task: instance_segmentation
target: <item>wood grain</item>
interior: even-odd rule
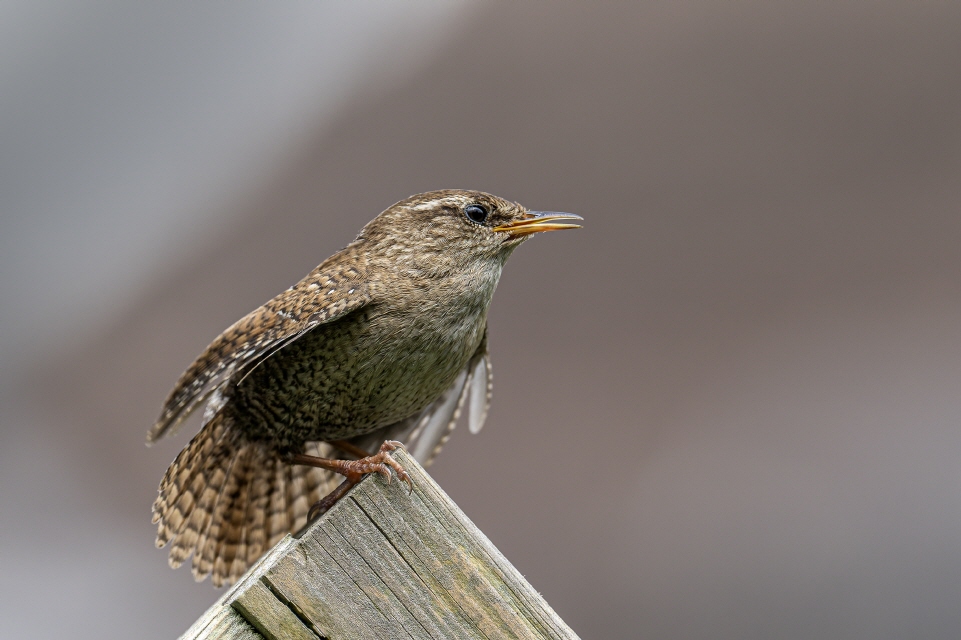
[[[220,637],[316,640],[404,638],[415,639],[535,638],[570,639],[578,638],[517,571],[405,451],[393,454],[410,474],[415,488],[408,496],[407,487],[396,480],[389,484],[375,474],[367,478],[297,539],[288,536],[244,576],[183,638],[195,639]]]

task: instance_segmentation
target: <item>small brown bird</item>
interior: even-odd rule
[[[158,524],[157,547],[172,543],[168,563],[176,569],[192,554],[193,576],[199,581],[210,575],[215,586],[236,581],[261,555],[287,533],[300,529],[314,513],[327,509],[366,473],[395,474],[409,482],[406,473],[386,454],[404,441],[418,460],[428,464],[448,439],[467,395],[469,430],[477,433],[485,420],[491,394],[491,371],[487,347],[487,312],[504,264],[515,248],[535,233],[578,227],[573,214],[529,211],[522,206],[479,191],[444,190],[416,195],[395,204],[367,224],[355,240],[296,284],[226,329],[182,375],[147,437],[148,445],[173,432],[188,415],[205,403],[201,430],[168,467],[153,506],[153,522]],[[330,459],[338,451],[362,458],[357,460]],[[335,473],[348,479],[336,487]]]

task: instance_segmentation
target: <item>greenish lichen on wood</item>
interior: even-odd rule
[[[268,589],[263,580],[254,582],[233,601],[232,606],[240,615],[254,626],[262,635],[270,640],[316,640],[318,636],[299,618],[289,606]]]
[[[393,454],[411,475],[415,487],[409,496],[403,482],[386,483],[379,475],[369,476],[297,539],[288,536],[247,573],[183,638],[196,639],[218,637],[242,638],[357,639],[408,638],[412,639],[525,638],[573,639],[577,637],[518,572],[406,452],[399,451]]]

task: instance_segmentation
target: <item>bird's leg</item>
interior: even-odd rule
[[[352,455],[358,459],[368,458],[371,454],[367,451],[353,444],[346,440],[337,440],[335,441],[330,441],[327,443],[338,449],[345,453]]]
[[[345,480],[332,491],[323,498],[312,505],[308,512],[307,519],[308,523],[323,514],[341,499],[356,483],[357,481]]]
[[[388,440],[382,444],[377,454],[367,455],[357,460],[341,460],[324,458],[300,453],[289,453],[288,458],[290,463],[318,467],[342,475],[346,478],[334,491],[312,506],[308,514],[308,521],[324,513],[331,507],[367,474],[376,472],[384,476],[388,483],[392,480],[390,472],[392,468],[399,478],[407,483],[410,491],[413,487],[412,481],[401,465],[387,454],[399,448],[404,448],[403,444],[397,441]],[[348,445],[352,448],[362,452],[359,448]]]

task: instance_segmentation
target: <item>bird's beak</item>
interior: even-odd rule
[[[540,232],[580,228],[579,224],[559,222],[565,220],[583,220],[580,216],[568,213],[552,212],[528,211],[522,218],[494,228],[493,231],[507,232],[512,238]]]

